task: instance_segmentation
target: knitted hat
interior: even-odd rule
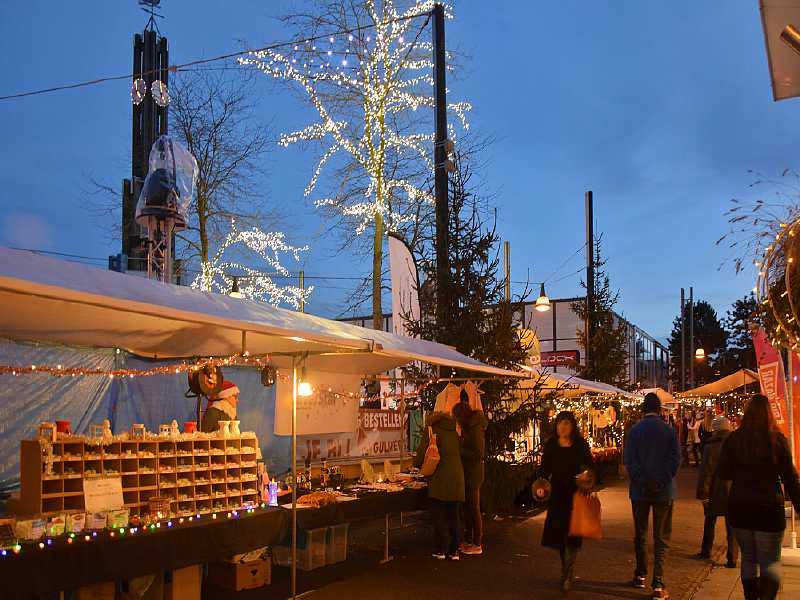
[[[731,431],[731,424],[728,418],[721,415],[714,418],[712,422],[712,432],[723,431]]]
[[[657,413],[661,411],[661,401],[655,393],[651,392],[645,395],[642,409],[644,414],[651,413]]]
[[[213,396],[212,400],[217,400],[227,398],[235,395],[239,395],[240,391],[236,385],[230,381],[226,380],[223,384],[222,389],[217,394]]]

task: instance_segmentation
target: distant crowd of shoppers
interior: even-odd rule
[[[644,589],[648,582],[647,534],[652,520],[653,559],[651,580],[652,598],[662,600],[671,597],[664,581],[664,568],[671,534],[676,486],[675,478],[681,465],[698,467],[696,497],[703,502],[704,518],[703,538],[697,558],[710,560],[718,517],[724,519],[727,545],[726,566],[734,569],[741,554],[741,579],[745,600],[773,600],[779,591],[781,579],[780,558],[785,523],[785,493],[800,512],[800,484],[786,437],[778,430],[767,397],[758,394],[749,401],[738,427],[728,417],[708,411],[700,417],[691,412],[677,424],[673,417],[664,417],[658,395],[646,394],[642,407],[642,418],[628,430],[624,443],[623,459],[629,481],[629,495],[632,511],[635,564],[631,586]],[[480,504],[487,421],[482,409],[474,406],[463,396],[456,402],[437,403],[437,410],[429,417],[414,464],[421,467],[431,442],[437,445],[440,461],[428,484],[434,523],[434,558],[458,560],[460,554],[472,555],[483,554],[483,527]],[[548,503],[541,545],[558,550],[561,560],[561,589],[568,594],[573,586],[576,560],[584,538],[575,534],[575,503],[584,495],[591,494],[595,484],[594,463],[590,446],[583,438],[573,412],[563,411],[555,417],[551,435],[544,445],[533,493],[536,499]],[[465,526],[461,527],[460,516],[462,502]]]

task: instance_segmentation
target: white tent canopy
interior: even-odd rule
[[[679,394],[679,397],[700,397],[716,395],[726,393],[748,385],[760,383],[758,373],[748,369],[740,369],[739,371],[721,378],[713,382],[688,390]]]
[[[655,393],[663,405],[676,403],[674,396],[669,392],[660,387],[654,388],[647,388],[639,390],[639,393],[643,396],[649,393]]]
[[[254,355],[274,354],[277,365],[287,365],[289,359],[282,355],[310,352],[308,368],[317,370],[364,374],[377,373],[417,360],[499,376],[518,377],[523,374],[486,365],[442,344],[399,336],[283,309],[260,303],[158,282],[44,256],[31,252],[0,248],[0,335],[13,339],[92,347],[118,347],[140,356],[165,359],[207,356],[228,356],[245,350]]]
[[[563,373],[539,371],[531,368],[526,367],[525,370],[531,373],[530,386],[534,385],[540,376],[545,378],[543,384],[545,388],[561,389],[564,396],[575,396],[587,393],[595,393],[609,395],[619,395],[628,397],[634,399],[640,398],[640,396],[609,384],[584,379]]]

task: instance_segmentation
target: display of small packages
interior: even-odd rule
[[[94,512],[90,513],[85,513],[85,528],[91,530],[98,530],[105,529],[107,524],[107,516],[106,512]]]
[[[79,533],[86,527],[87,515],[86,513],[72,513],[66,515],[66,528],[67,532]]]
[[[40,539],[45,533],[47,525],[47,520],[42,518],[36,519],[18,520],[15,525],[15,531],[16,535],[20,540],[33,541]]]
[[[48,537],[55,537],[63,535],[66,531],[66,522],[67,520],[65,515],[62,514],[49,518],[46,529],[46,533]]]

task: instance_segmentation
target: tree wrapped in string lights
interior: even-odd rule
[[[320,0],[313,3],[313,10],[284,17],[283,21],[298,32],[297,39],[306,39],[285,51],[278,49],[256,51],[239,62],[256,68],[267,75],[298,88],[316,113],[316,121],[301,129],[281,136],[278,144],[284,147],[306,141],[320,146],[321,153],[304,192],[307,198],[320,191],[313,204],[334,218],[345,233],[345,243],[372,250],[372,307],[374,326],[382,328],[381,279],[383,268],[383,246],[387,231],[399,232],[413,244],[417,241],[419,224],[434,209],[430,183],[433,172],[433,76],[432,43],[423,39],[435,2],[428,0],[401,3],[395,0]],[[472,107],[466,101],[448,104],[465,130],[469,127],[464,114]],[[320,180],[324,169],[330,172],[329,185],[321,186]],[[361,236],[371,229],[371,245]],[[446,16],[452,18],[452,10],[446,5]]]
[[[281,262],[280,253],[290,254],[298,262],[301,253],[308,250],[307,246],[295,247],[287,243],[285,234],[280,232],[264,232],[256,227],[243,230],[238,229],[235,222],[231,222],[230,230],[208,261],[202,263],[202,270],[192,282],[191,287],[207,291],[227,293],[232,290],[235,275],[241,296],[275,305],[286,304],[298,309],[301,301],[307,301],[313,290],[313,286],[303,289],[290,285],[280,285],[274,280],[279,277],[290,277],[290,272]],[[250,266],[254,264],[265,265],[269,271],[264,271]]]
[[[766,246],[762,260],[754,262],[759,271],[755,290],[764,324],[770,338],[774,344],[796,350],[800,349],[800,256],[800,219],[788,224],[781,223],[772,243]]]

